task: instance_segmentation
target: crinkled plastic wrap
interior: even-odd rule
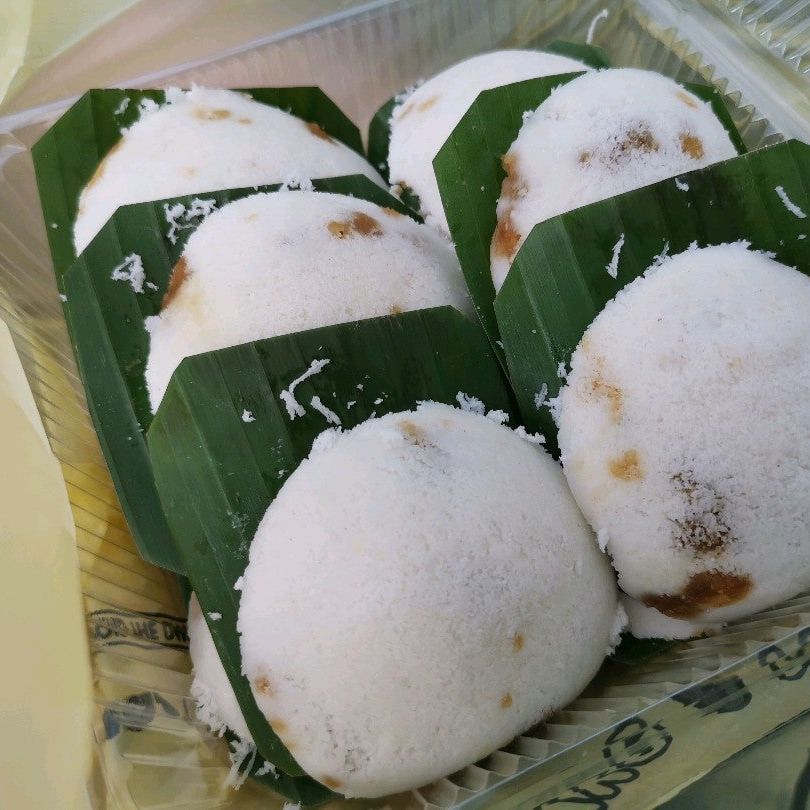
[[[89,418],[56,290],[28,149],[63,107],[51,106],[0,119],[0,315],[11,329],[53,449],[61,465],[74,517],[95,691],[93,722],[94,768],[89,790],[96,806],[111,808],[281,807],[284,802],[251,781],[235,793],[224,785],[231,764],[224,741],[212,736],[194,719],[182,590],[176,578],[143,562],[134,550]],[[613,63],[653,69],[681,80],[709,80],[724,92],[748,147],[770,143],[785,135],[810,139],[810,82],[802,72],[804,53],[792,34],[790,66],[763,40],[756,13],[743,20],[723,2],[618,2],[403,0],[373,3],[284,37],[252,43],[206,62],[144,80],[138,84],[242,86],[319,84],[363,128],[378,105],[398,90],[462,58],[487,49],[542,44],[556,39],[589,40],[606,49]],[[579,699],[545,723],[479,763],[412,793],[373,802],[335,802],[333,806],[537,808],[553,805],[622,808],[648,808],[785,721],[810,708],[810,594],[737,623],[713,638],[667,644],[652,659],[610,661]]]

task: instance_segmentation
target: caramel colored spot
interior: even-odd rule
[[[642,480],[644,476],[641,465],[638,453],[635,449],[631,449],[623,454],[619,457],[611,460],[608,465],[611,475],[621,480],[628,481],[635,481]]]
[[[121,138],[108,152],[98,165],[94,173],[86,185],[86,188],[90,188],[98,182],[104,174],[109,160],[123,145],[123,138]]]
[[[707,610],[724,607],[739,602],[749,594],[753,587],[753,581],[749,575],[711,570],[698,573],[692,576],[680,593],[674,594],[648,595],[642,599],[643,603],[670,617],[678,619],[690,619],[698,616]]]
[[[376,219],[365,213],[361,212],[355,212],[349,221],[331,221],[326,225],[331,235],[339,239],[343,239],[357,234],[362,236],[375,237],[381,236],[383,232],[381,225]]]
[[[512,219],[512,209],[510,205],[499,218],[493,235],[492,246],[493,255],[511,260],[516,253],[520,243],[521,235],[515,228]],[[506,173],[501,190],[501,199],[514,200],[519,198],[526,193],[526,186],[520,175],[515,155],[507,155],[502,158],[502,165]]]
[[[161,311],[165,310],[171,303],[178,294],[182,286],[191,274],[191,272],[185,258],[181,256],[174,268],[172,272],[167,290],[162,302]]]
[[[492,251],[495,256],[507,258],[511,260],[517,251],[521,236],[519,232],[515,229],[511,216],[511,209],[508,209],[498,220],[496,228],[493,236],[492,247]]]
[[[283,721],[279,719],[270,718],[269,722],[272,728],[276,735],[280,737],[286,733],[289,729],[287,724]]]
[[[401,108],[401,113],[400,111],[397,117],[399,121],[408,116],[415,108],[415,104],[412,102],[410,102]]]
[[[241,117],[237,119],[238,123],[245,125],[248,125],[253,123],[252,119],[248,117]]]
[[[504,709],[511,707],[513,703],[513,699],[511,693],[507,693],[500,699],[500,706]]]
[[[335,141],[317,122],[307,122],[306,125],[311,134],[321,139],[331,143]]]
[[[502,184],[501,196],[513,199],[517,199],[525,195],[527,189],[518,167],[516,155],[507,154],[502,159],[502,166],[506,174]]]
[[[433,447],[432,443],[428,440],[424,430],[418,425],[410,420],[403,420],[398,423],[404,438],[413,445],[421,447]]]
[[[623,154],[630,151],[642,151],[648,153],[658,151],[660,147],[659,144],[649,129],[633,129],[629,130],[624,140],[619,143],[618,148],[619,154]]]
[[[398,305],[395,304],[390,307],[389,312],[390,315],[397,315],[402,314],[403,311],[402,308]]]
[[[256,213],[251,213],[253,214],[249,214],[245,219],[245,222],[253,222],[258,220],[258,214]]]
[[[699,159],[703,157],[705,152],[702,141],[695,135],[688,133],[681,133],[679,137],[682,152],[688,155],[694,159]]]
[[[231,117],[231,113],[229,110],[218,108],[212,108],[199,106],[194,108],[193,115],[199,120],[205,120],[209,121],[214,120],[223,120]]]
[[[439,99],[439,95],[435,95],[426,99],[418,104],[417,109],[420,112],[424,112],[428,110],[434,106]]]
[[[385,207],[381,210],[387,215],[391,217],[401,217],[405,216],[403,213],[391,207]]]
[[[592,394],[607,401],[611,417],[614,424],[618,424],[622,418],[623,394],[620,388],[606,381],[604,377],[604,368],[605,362],[603,357],[598,357],[595,364],[596,368],[594,375],[590,383],[590,390]],[[583,338],[582,345],[583,351],[588,352],[590,347],[590,342]]]
[[[523,649],[525,641],[523,635],[517,632],[512,638],[512,647],[514,652],[518,652]]]
[[[697,108],[698,105],[695,99],[689,94],[681,90],[676,93],[677,98],[683,102],[683,103],[692,108]]]
[[[380,236],[383,232],[379,222],[369,215],[362,212],[357,212],[352,219],[352,226],[355,232],[365,236]]]
[[[591,152],[587,151],[583,151],[579,153],[578,161],[581,165],[585,165],[590,163],[592,157]]]
[[[322,784],[329,788],[334,790],[338,790],[343,787],[343,783],[339,780],[329,775],[324,775],[320,780]]]
[[[197,169],[192,166],[187,166],[182,168],[182,173],[185,178],[190,179],[194,177],[197,173]]]
[[[254,687],[259,693],[268,696],[272,696],[275,694],[275,690],[269,678],[265,676],[261,676],[254,681]]]

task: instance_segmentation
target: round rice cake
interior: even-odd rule
[[[475,56],[454,65],[427,80],[416,89],[400,98],[390,120],[390,138],[388,160],[390,181],[393,186],[407,189],[419,198],[421,211],[427,222],[445,232],[449,231],[432,165],[433,159],[478,95],[484,90],[538,77],[584,71],[589,69],[586,65],[564,56],[532,50],[501,50]]]
[[[496,292],[504,282],[512,260],[534,226],[561,213],[735,156],[737,151],[711,106],[674,81],[657,73],[627,68],[589,72],[557,88],[526,120],[502,162],[506,173],[497,207],[497,225],[491,244],[491,271]]]
[[[669,617],[699,624],[724,622],[765,608],[810,586],[810,335],[810,277],[737,243],[690,250],[668,259],[624,288],[593,321],[572,357],[570,374],[559,398],[559,442],[565,474],[579,506],[607,546],[624,592]]]
[[[362,174],[384,187],[383,180],[363,157],[329,135],[315,123],[305,121],[277,108],[253,100],[242,92],[196,87],[188,91],[168,90],[166,105],[146,107],[139,120],[123,132],[120,140],[104,158],[80,195],[78,212],[74,226],[74,242],[77,254],[81,252],[117,209],[123,205],[221,189],[245,187],[305,179]]]
[[[544,451],[487,417],[429,402],[416,409],[368,421],[349,432],[328,431],[285,484],[258,527],[244,576],[238,622],[243,666],[260,709],[303,768],[316,779],[346,796],[375,797],[420,786],[482,758],[575,697],[594,675],[624,626],[613,575],[570,495],[558,465]]]
[[[399,213],[359,198],[311,191],[290,191],[253,195],[231,203],[212,213],[192,234],[174,271],[160,313],[144,321],[151,338],[145,376],[152,407],[156,411],[176,366],[186,356],[279,335],[371,317],[449,304],[472,317],[473,310],[453,247],[434,230]]]

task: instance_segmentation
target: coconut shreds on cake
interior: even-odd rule
[[[238,619],[243,665],[260,709],[304,769],[317,780],[348,796],[376,797],[422,785],[483,757],[573,698],[593,677],[624,625],[611,569],[572,499],[558,465],[544,451],[488,417],[430,402],[414,410],[373,419],[348,432],[329,431],[284,485],[261,522],[250,549]]]
[[[463,61],[430,78],[411,93],[403,95],[393,112],[390,123],[390,139],[388,160],[391,185],[406,187],[419,196],[421,211],[427,222],[447,232],[448,227],[432,165],[432,160],[478,95],[484,90],[536,77],[584,71],[589,69],[585,64],[563,56],[531,50],[504,50],[479,55]]]
[[[214,732],[221,735],[227,728],[243,740],[252,744],[253,740],[238,704],[237,699],[218,654],[209,628],[201,609],[196,595],[192,593],[189,604],[188,620],[189,652],[194,670],[191,695],[196,701],[198,718]]]
[[[307,191],[290,191],[255,195],[231,203],[212,213],[193,233],[174,271],[159,315],[145,319],[151,345],[145,375],[152,406],[156,411],[175,367],[186,356],[251,341],[322,326],[447,304],[472,316],[472,308],[453,247],[434,230],[394,211],[355,197]]]
[[[710,105],[670,79],[655,73],[634,69],[611,69],[585,74],[556,89],[525,122],[502,162],[506,173],[497,207],[498,223],[491,245],[491,271],[496,291],[500,289],[513,258],[535,224],[572,209],[737,155],[729,136]]]
[[[690,250],[665,260],[623,289],[594,320],[573,355],[567,382],[561,393],[559,442],[565,473],[576,501],[595,530],[607,533],[607,547],[625,592],[669,617],[702,624],[723,622],[764,608],[810,587],[810,318],[810,278],[738,243]]]
[[[254,101],[241,92],[196,87],[188,91],[167,90],[167,104],[146,108],[140,119],[122,134],[121,139],[102,161],[80,196],[78,213],[74,227],[74,240],[77,253],[81,252],[118,207],[122,205],[214,190],[285,182],[289,177],[317,178],[356,174],[364,174],[379,185],[384,185],[380,176],[363,157],[328,135],[315,123],[307,122],[277,108]]]

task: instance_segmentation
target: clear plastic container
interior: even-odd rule
[[[226,746],[197,723],[190,698],[183,597],[174,577],[141,561],[129,536],[87,412],[54,281],[28,149],[68,100],[0,118],[0,315],[10,326],[54,452],[62,466],[75,521],[95,685],[95,764],[89,792],[98,808],[281,807],[267,789],[249,782],[235,793],[224,785],[230,766]],[[206,84],[216,86],[318,84],[363,128],[379,105],[398,90],[462,58],[490,48],[540,46],[555,39],[589,40],[605,49],[615,65],[651,68],[677,79],[709,81],[724,92],[748,147],[757,147],[788,136],[810,140],[810,3],[653,0],[614,2],[552,0],[401,0],[370,3],[292,32],[249,43],[201,62],[137,80],[139,86]],[[388,800],[334,803],[339,806],[539,808],[550,804],[649,808],[781,723],[810,708],[810,593],[729,627],[720,636],[670,645],[644,664],[609,662],[582,696],[544,724],[478,763],[423,789]]]

